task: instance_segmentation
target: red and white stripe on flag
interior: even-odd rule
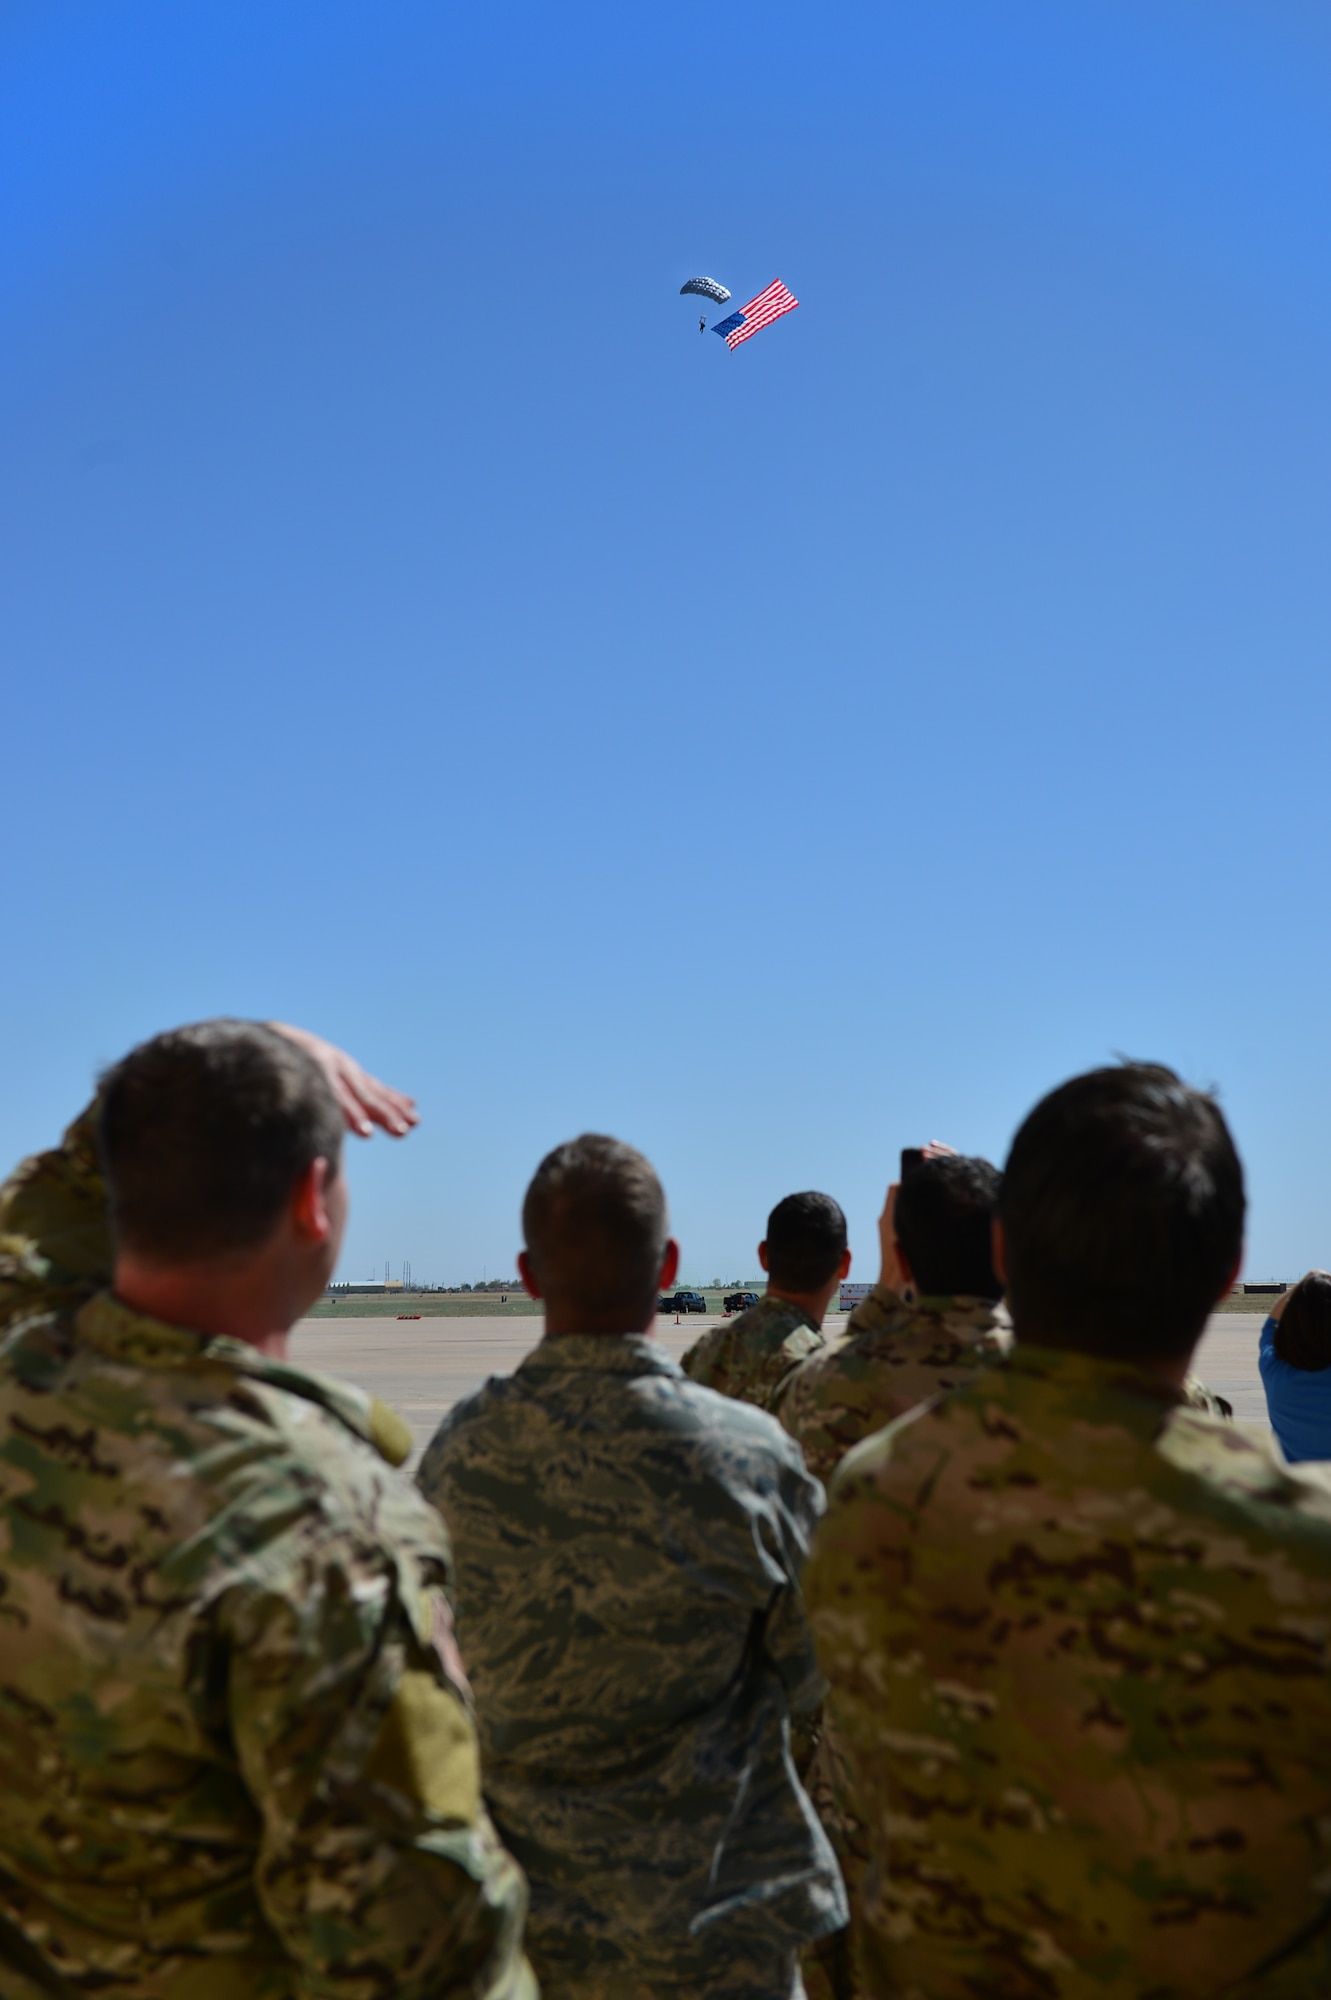
[[[799,302],[780,280],[775,280],[741,309],[745,322],[724,337],[728,348],[732,350],[755,333],[798,306]]]

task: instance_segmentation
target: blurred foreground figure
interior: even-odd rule
[[[790,2000],[801,1993],[796,1954],[807,1941],[845,1925],[847,1907],[835,1859],[793,1771],[789,1748],[789,1711],[812,1707],[822,1692],[797,1580],[823,1495],[773,1418],[692,1384],[651,1336],[659,1287],[673,1284],[678,1263],[659,1180],[643,1156],[613,1139],[588,1135],[559,1148],[541,1164],[524,1200],[523,1283],[545,1303],[545,1339],[510,1378],[495,1378],[447,1415],[420,1468],[423,1490],[446,1508],[457,1554],[459,1630],[478,1692],[487,1794],[499,1826],[531,1878],[530,1951],[546,2000]]]
[[[831,1298],[851,1264],[844,1213],[832,1197],[815,1191],[786,1196],[772,1211],[757,1256],[769,1280],[764,1298],[729,1322],[704,1334],[683,1356],[682,1367],[690,1379],[733,1398],[748,1401],[761,1408],[773,1408],[787,1379],[799,1364],[826,1347],[821,1328]]]
[[[787,1381],[777,1410],[781,1422],[802,1447],[808,1469],[826,1483],[845,1452],[869,1433],[1003,1357],[1010,1336],[994,1310],[1004,1288],[993,1270],[991,1240],[1000,1176],[989,1162],[929,1147],[901,1183],[890,1186],[880,1223],[881,1271],[873,1292],[852,1313],[843,1338],[802,1364]]]
[[[443,1589],[451,1560],[444,1525],[393,1469],[410,1446],[402,1421],[355,1390],[287,1363],[286,1331],[322,1291],[334,1267],[348,1206],[340,1162],[342,1123],[406,1132],[415,1113],[328,1045],[294,1031],[221,1020],[163,1035],[124,1058],[59,1149],[25,1162],[0,1195],[0,1500],[0,1993],[8,2000],[79,1994],[103,2000],[535,2000],[519,1941],[526,1888],[482,1810],[474,1728]]]
[[[1193,1345],[1239,1263],[1244,1205],[1241,1168],[1217,1106],[1161,1067],[1132,1065],[1079,1077],[1040,1103],[1017,1134],[1006,1168],[995,1241],[1016,1336],[1009,1361],[865,1440],[844,1459],[806,1577],[811,1614],[831,1689],[825,1710],[850,1811],[871,1834],[867,1868],[852,1885],[854,1943],[863,1990],[944,2000],[1212,2000],[1217,1994],[1308,1997],[1331,1989],[1331,1484],[1324,1473],[1291,1472],[1263,1438],[1187,1404],[1182,1390]]]

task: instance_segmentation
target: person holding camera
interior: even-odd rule
[[[826,1482],[849,1447],[918,1403],[958,1385],[977,1368],[1001,1359],[1010,1335],[997,1308],[1003,1288],[992,1264],[991,1231],[1001,1176],[989,1162],[934,1142],[923,1148],[902,1150],[901,1180],[890,1185],[880,1220],[881,1270],[873,1292],[852,1312],[844,1338],[802,1363],[784,1383],[774,1413],[801,1446],[809,1470]]]

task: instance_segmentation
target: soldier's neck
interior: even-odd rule
[[[274,1359],[286,1358],[290,1327],[310,1305],[302,1287],[293,1287],[290,1274],[272,1268],[270,1261],[261,1257],[241,1260],[218,1259],[184,1266],[157,1266],[123,1253],[116,1260],[113,1282],[115,1296],[132,1310],[209,1337],[224,1336],[241,1340]]]
[[[1050,1337],[1039,1332],[1024,1329],[1014,1323],[1014,1337],[1017,1345],[1035,1348],[1042,1347],[1070,1353],[1084,1354],[1101,1361],[1115,1362],[1161,1380],[1181,1390],[1192,1370],[1193,1350],[1182,1356],[1145,1355],[1138,1353],[1109,1354],[1083,1346],[1061,1334]]]
[[[814,1292],[800,1293],[769,1280],[766,1290],[767,1296],[793,1305],[801,1309],[811,1317],[817,1326],[821,1327],[837,1281]]]

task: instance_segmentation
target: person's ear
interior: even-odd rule
[[[770,1272],[767,1244],[765,1238],[757,1247],[757,1254],[760,1266],[764,1273]]]
[[[301,1241],[311,1244],[323,1244],[332,1236],[335,1224],[328,1195],[338,1172],[326,1157],[319,1156],[309,1163],[297,1180],[289,1205],[289,1212],[294,1232]]]
[[[518,1254],[517,1267],[522,1284],[528,1295],[538,1300],[543,1296],[535,1275],[529,1254],[524,1250]]]
[[[1006,1290],[1008,1278],[1005,1235],[1001,1220],[996,1214],[991,1221],[991,1259],[994,1272]]]
[[[837,1273],[837,1281],[845,1280],[852,1266],[852,1252],[849,1246],[843,1252]]]
[[[658,1291],[666,1290],[675,1283],[678,1274],[680,1259],[680,1246],[674,1238],[670,1238],[666,1243],[658,1280]]]

